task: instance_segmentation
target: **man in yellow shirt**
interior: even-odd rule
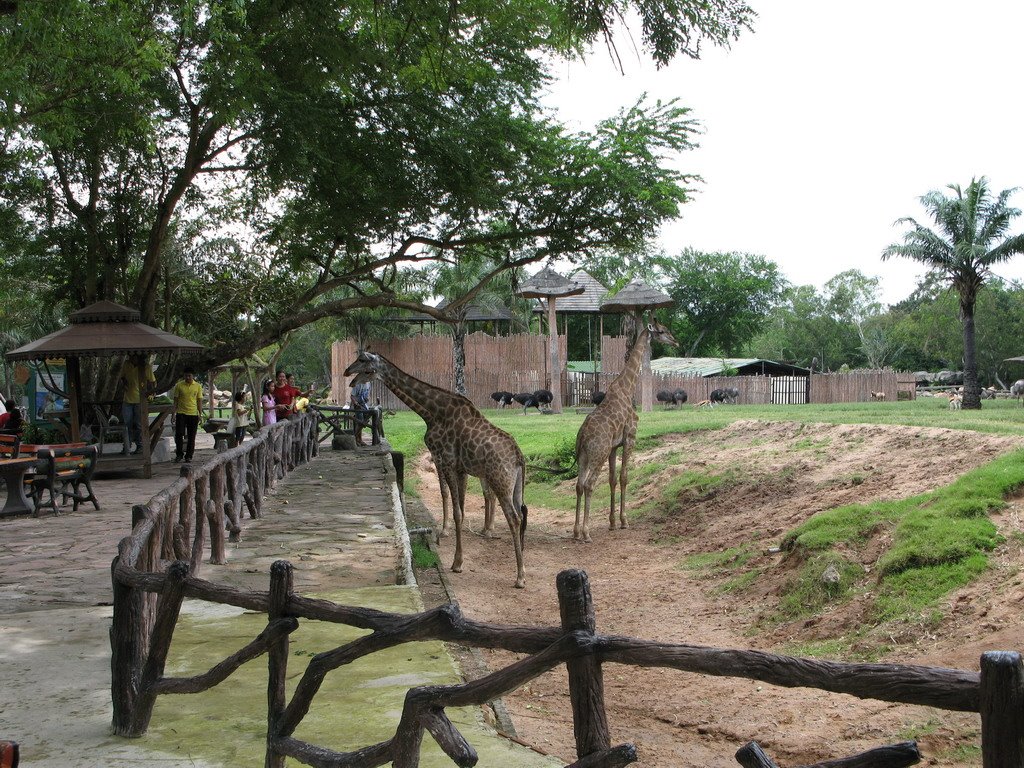
[[[202,404],[202,386],[194,379],[194,369],[184,368],[183,380],[178,381],[172,391],[174,429],[175,433],[175,455],[174,462],[181,462],[183,457],[186,462],[192,462]]]
[[[145,413],[142,408],[142,401],[148,398],[155,388],[155,375],[146,355],[132,354],[126,359],[122,367],[121,382],[123,387],[122,408],[122,421],[125,426],[124,446],[123,453],[129,453],[133,440],[135,444],[134,454],[142,452],[142,426]]]

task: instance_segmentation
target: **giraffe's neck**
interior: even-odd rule
[[[438,421],[449,408],[456,396],[446,391],[428,384],[403,371],[386,359],[381,358],[382,366],[380,373],[387,387],[422,418],[429,425]]]
[[[609,386],[607,396],[625,396],[631,400],[639,377],[641,365],[649,337],[649,329],[645,326],[630,351],[623,369],[618,376]]]

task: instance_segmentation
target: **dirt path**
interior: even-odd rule
[[[553,625],[559,623],[554,578],[562,568],[583,568],[590,576],[600,632],[709,646],[791,651],[794,644],[841,635],[862,620],[856,599],[816,620],[782,623],[763,621],[775,606],[780,556],[769,552],[782,534],[818,511],[853,502],[901,498],[952,482],[956,476],[1024,443],[1021,439],[950,430],[861,425],[807,425],[745,421],[718,431],[674,436],[636,457],[635,466],[651,476],[631,487],[629,508],[650,505],[657,491],[684,472],[716,479],[711,490],[681,496],[674,508],[643,517],[628,530],[607,531],[607,484],[596,492],[591,545],[572,541],[573,513],[531,507],[526,558],[528,589],[513,590],[514,564],[507,527],[493,540],[473,534],[464,537],[466,571],[450,576],[464,613],[485,621]],[[747,741],[756,740],[784,767],[844,756],[889,743],[915,737],[931,764],[959,767],[981,765],[977,749],[978,717],[919,707],[899,706],[801,689],[783,689],[750,681],[608,665],[604,676],[613,743],[635,742],[644,766],[735,766],[734,751]],[[1020,647],[1024,582],[1020,576],[1022,518],[1015,502],[995,519],[1007,541],[994,555],[990,573],[943,604],[944,621],[890,640],[883,660],[977,669],[981,650]],[[543,676],[505,700],[523,740],[569,760],[574,755],[570,709],[563,669]],[[750,567],[766,570],[750,588],[724,592],[722,582],[680,566],[687,557],[752,544]],[[440,519],[440,501],[432,466],[427,459],[417,467],[424,504]],[[482,500],[469,500],[469,527],[478,532],[482,525]],[[493,669],[511,662],[512,655],[490,651],[486,659]],[[450,563],[453,543],[450,538],[441,541],[442,562]]]

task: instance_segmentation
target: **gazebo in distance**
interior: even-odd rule
[[[7,353],[8,360],[39,361],[45,365],[47,360],[65,359],[67,372],[66,391],[58,394],[68,399],[69,438],[73,443],[81,440],[84,406],[82,397],[80,360],[84,357],[111,357],[123,355],[179,354],[192,355],[201,353],[205,348],[201,345],[160,329],[141,323],[140,311],[109,301],[101,301],[69,314],[70,325]],[[156,419],[150,424],[148,413],[141,414],[144,431],[141,456],[105,454],[101,457],[102,469],[142,471],[144,478],[151,476],[151,453],[171,406],[161,406]]]
[[[638,279],[631,282],[613,296],[603,302],[601,308],[604,313],[629,313],[634,316],[638,329],[641,322],[644,311],[673,305],[673,300],[665,293]],[[650,412],[653,407],[653,395],[650,344],[643,351],[643,359],[641,375],[641,411]]]
[[[518,295],[528,298],[546,299],[548,314],[550,392],[552,392],[552,412],[562,413],[561,380],[561,365],[559,355],[557,326],[555,306],[557,298],[582,294],[585,289],[562,276],[549,267],[545,268],[525,281],[521,286]]]

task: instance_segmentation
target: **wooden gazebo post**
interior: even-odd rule
[[[549,353],[550,389],[553,397],[551,407],[554,413],[562,413],[561,380],[561,373],[555,303],[557,297],[577,295],[584,292],[584,288],[571,282],[554,271],[548,266],[522,284],[519,295],[525,298],[546,298],[548,311]]]
[[[637,320],[637,335],[639,335],[639,324],[644,321],[643,314],[647,310],[673,305],[673,300],[661,291],[639,280],[634,280],[602,304],[602,312],[632,312]],[[653,408],[653,388],[650,344],[644,348],[640,384],[640,404],[642,412],[650,412]]]

